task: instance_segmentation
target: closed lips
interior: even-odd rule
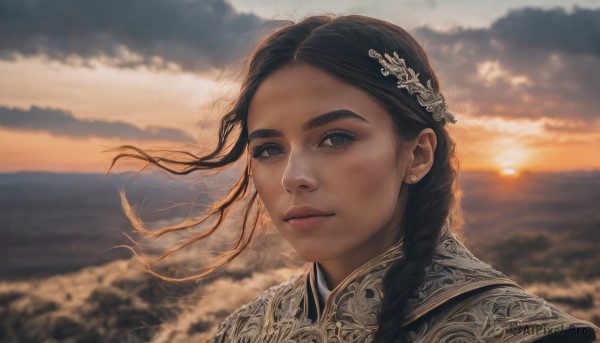
[[[292,217],[287,220],[291,219],[294,219],[305,218],[317,216],[331,216],[334,214],[323,215],[319,214],[321,215],[314,215],[300,216]]]
[[[317,216],[330,216],[335,214],[333,213],[329,213],[320,209],[308,206],[297,206],[289,209],[286,214],[284,218],[285,222],[293,218],[303,218]]]

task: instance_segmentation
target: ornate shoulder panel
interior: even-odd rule
[[[425,269],[425,279],[422,285],[418,287],[414,295],[409,299],[407,313],[411,313],[405,324],[405,326],[447,301],[461,294],[490,285],[518,285],[502,273],[476,258],[468,249],[449,233],[440,238],[436,253],[431,264]]]
[[[475,342],[503,342],[507,343],[526,342],[533,342],[545,336],[559,334],[566,340],[576,335],[587,335],[600,337],[600,329],[588,322],[574,318],[543,299],[512,286],[499,286],[470,297],[437,313],[428,315],[418,326],[416,330],[408,334],[409,342],[438,342],[442,343]]]
[[[267,289],[251,301],[237,309],[232,313],[220,324],[216,335],[214,338],[214,343],[237,342],[244,337],[250,338],[248,342],[254,341],[254,338],[260,335],[265,325],[265,313],[267,313],[267,309],[271,307],[271,300],[279,296],[284,295],[286,300],[295,300],[302,299],[301,295],[297,294],[301,288],[298,284],[302,284],[302,275],[295,275],[288,280],[280,284]]]

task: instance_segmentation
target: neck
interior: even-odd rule
[[[380,255],[390,248],[399,241],[404,227],[400,227],[402,220],[396,220],[388,225],[386,229],[382,230],[377,234],[373,236],[351,251],[341,256],[338,256],[334,259],[318,261],[320,267],[325,277],[327,283],[327,287],[331,290],[335,288],[354,271],[370,260]]]

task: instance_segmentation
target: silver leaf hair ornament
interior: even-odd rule
[[[384,53],[385,58],[372,49],[369,52],[369,56],[378,60],[383,67],[380,72],[385,76],[392,74],[398,78],[397,87],[406,89],[412,95],[416,95],[419,104],[424,107],[433,115],[434,120],[438,121],[445,120],[452,123],[456,123],[455,116],[447,110],[447,105],[443,96],[432,88],[431,84],[431,80],[427,80],[427,88],[418,79],[419,74],[406,66],[404,59],[399,58],[398,54],[394,52],[393,57]]]

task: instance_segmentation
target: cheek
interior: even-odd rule
[[[367,211],[373,216],[385,216],[389,212],[393,212],[399,194],[401,182],[401,176],[395,163],[395,151],[392,147],[385,149],[378,149],[372,148],[350,156],[343,164],[342,168],[334,171],[330,178],[336,182],[336,190],[340,195],[339,199],[344,201],[344,207],[355,213],[362,215]]]
[[[271,214],[274,209],[275,204],[277,200],[278,192],[281,193],[281,184],[278,180],[274,172],[265,170],[260,168],[254,168],[252,175],[252,180],[254,187],[256,190],[267,211]]]
[[[386,149],[364,149],[356,154],[353,154],[344,164],[343,170],[341,174],[345,178],[344,182],[347,190],[361,194],[377,195],[376,190],[395,188],[397,187],[397,181],[400,177],[399,173],[395,164],[395,155],[391,148],[386,147]]]
[[[261,173],[255,170],[253,170],[251,180],[255,188],[259,194],[260,195],[262,195],[265,191],[266,186],[267,188],[267,183],[263,182],[264,178],[261,174]]]

